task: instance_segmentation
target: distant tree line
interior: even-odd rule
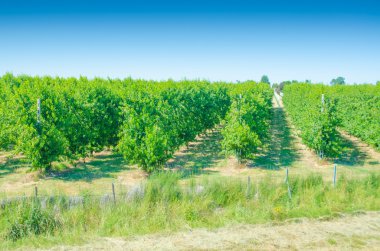
[[[336,78],[331,80],[330,84],[331,86],[340,85],[345,85],[345,78],[343,77],[338,77]]]

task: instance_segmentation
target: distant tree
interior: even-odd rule
[[[292,81],[284,81],[280,83],[277,89],[279,91],[277,92],[282,92],[285,85],[292,84]]]
[[[378,81],[377,84],[378,85],[380,86],[380,81]]]
[[[267,75],[263,75],[260,81],[262,83],[266,83],[270,85],[270,83],[269,79]]]
[[[337,77],[336,79],[332,79],[330,83],[330,85],[344,85],[345,83],[345,78],[341,77]]]
[[[311,84],[311,80],[305,80],[305,83],[307,83]]]

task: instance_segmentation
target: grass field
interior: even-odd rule
[[[84,200],[77,203],[70,202],[68,198],[61,197],[45,200],[41,197],[37,200],[33,198],[5,205],[1,211],[1,216],[0,232],[3,237],[2,248],[25,247],[47,247],[59,244],[76,244],[88,241],[97,237],[129,237],[160,232],[169,233],[198,228],[215,228],[237,223],[252,224],[281,221],[291,218],[316,218],[324,216],[339,216],[341,212],[373,211],[380,209],[380,176],[372,174],[366,178],[351,180],[341,176],[335,189],[330,182],[324,182],[321,175],[310,175],[304,178],[294,178],[290,179],[291,198],[286,184],[268,178],[257,182],[248,183],[240,179],[227,177],[202,177],[198,179],[188,179],[189,183],[185,186],[181,181],[181,175],[177,173],[162,173],[153,175],[147,181],[142,184],[142,189],[134,193],[117,194],[115,205],[111,197],[108,201],[90,195],[82,194]]]

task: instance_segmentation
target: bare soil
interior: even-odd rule
[[[83,246],[60,246],[52,248],[51,250],[165,250],[380,250],[380,212],[367,212],[354,215],[342,216],[338,218],[321,218],[316,220],[300,219],[294,219],[286,222],[257,225],[238,225],[230,226],[213,230],[201,229],[197,229],[171,234],[158,234],[141,236],[127,239],[119,238],[105,238],[97,239],[90,243]]]
[[[362,152],[364,153],[370,158],[377,161],[377,164],[380,164],[380,152],[377,151],[369,145],[365,143],[358,138],[347,133],[346,131],[340,130],[340,134],[341,134],[343,138],[349,141]]]

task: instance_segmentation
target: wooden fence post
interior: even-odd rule
[[[114,183],[112,183],[112,187],[113,199],[115,205],[116,203],[116,199],[115,190]]]
[[[38,197],[38,189],[36,184],[34,191],[35,195],[36,200]]]

